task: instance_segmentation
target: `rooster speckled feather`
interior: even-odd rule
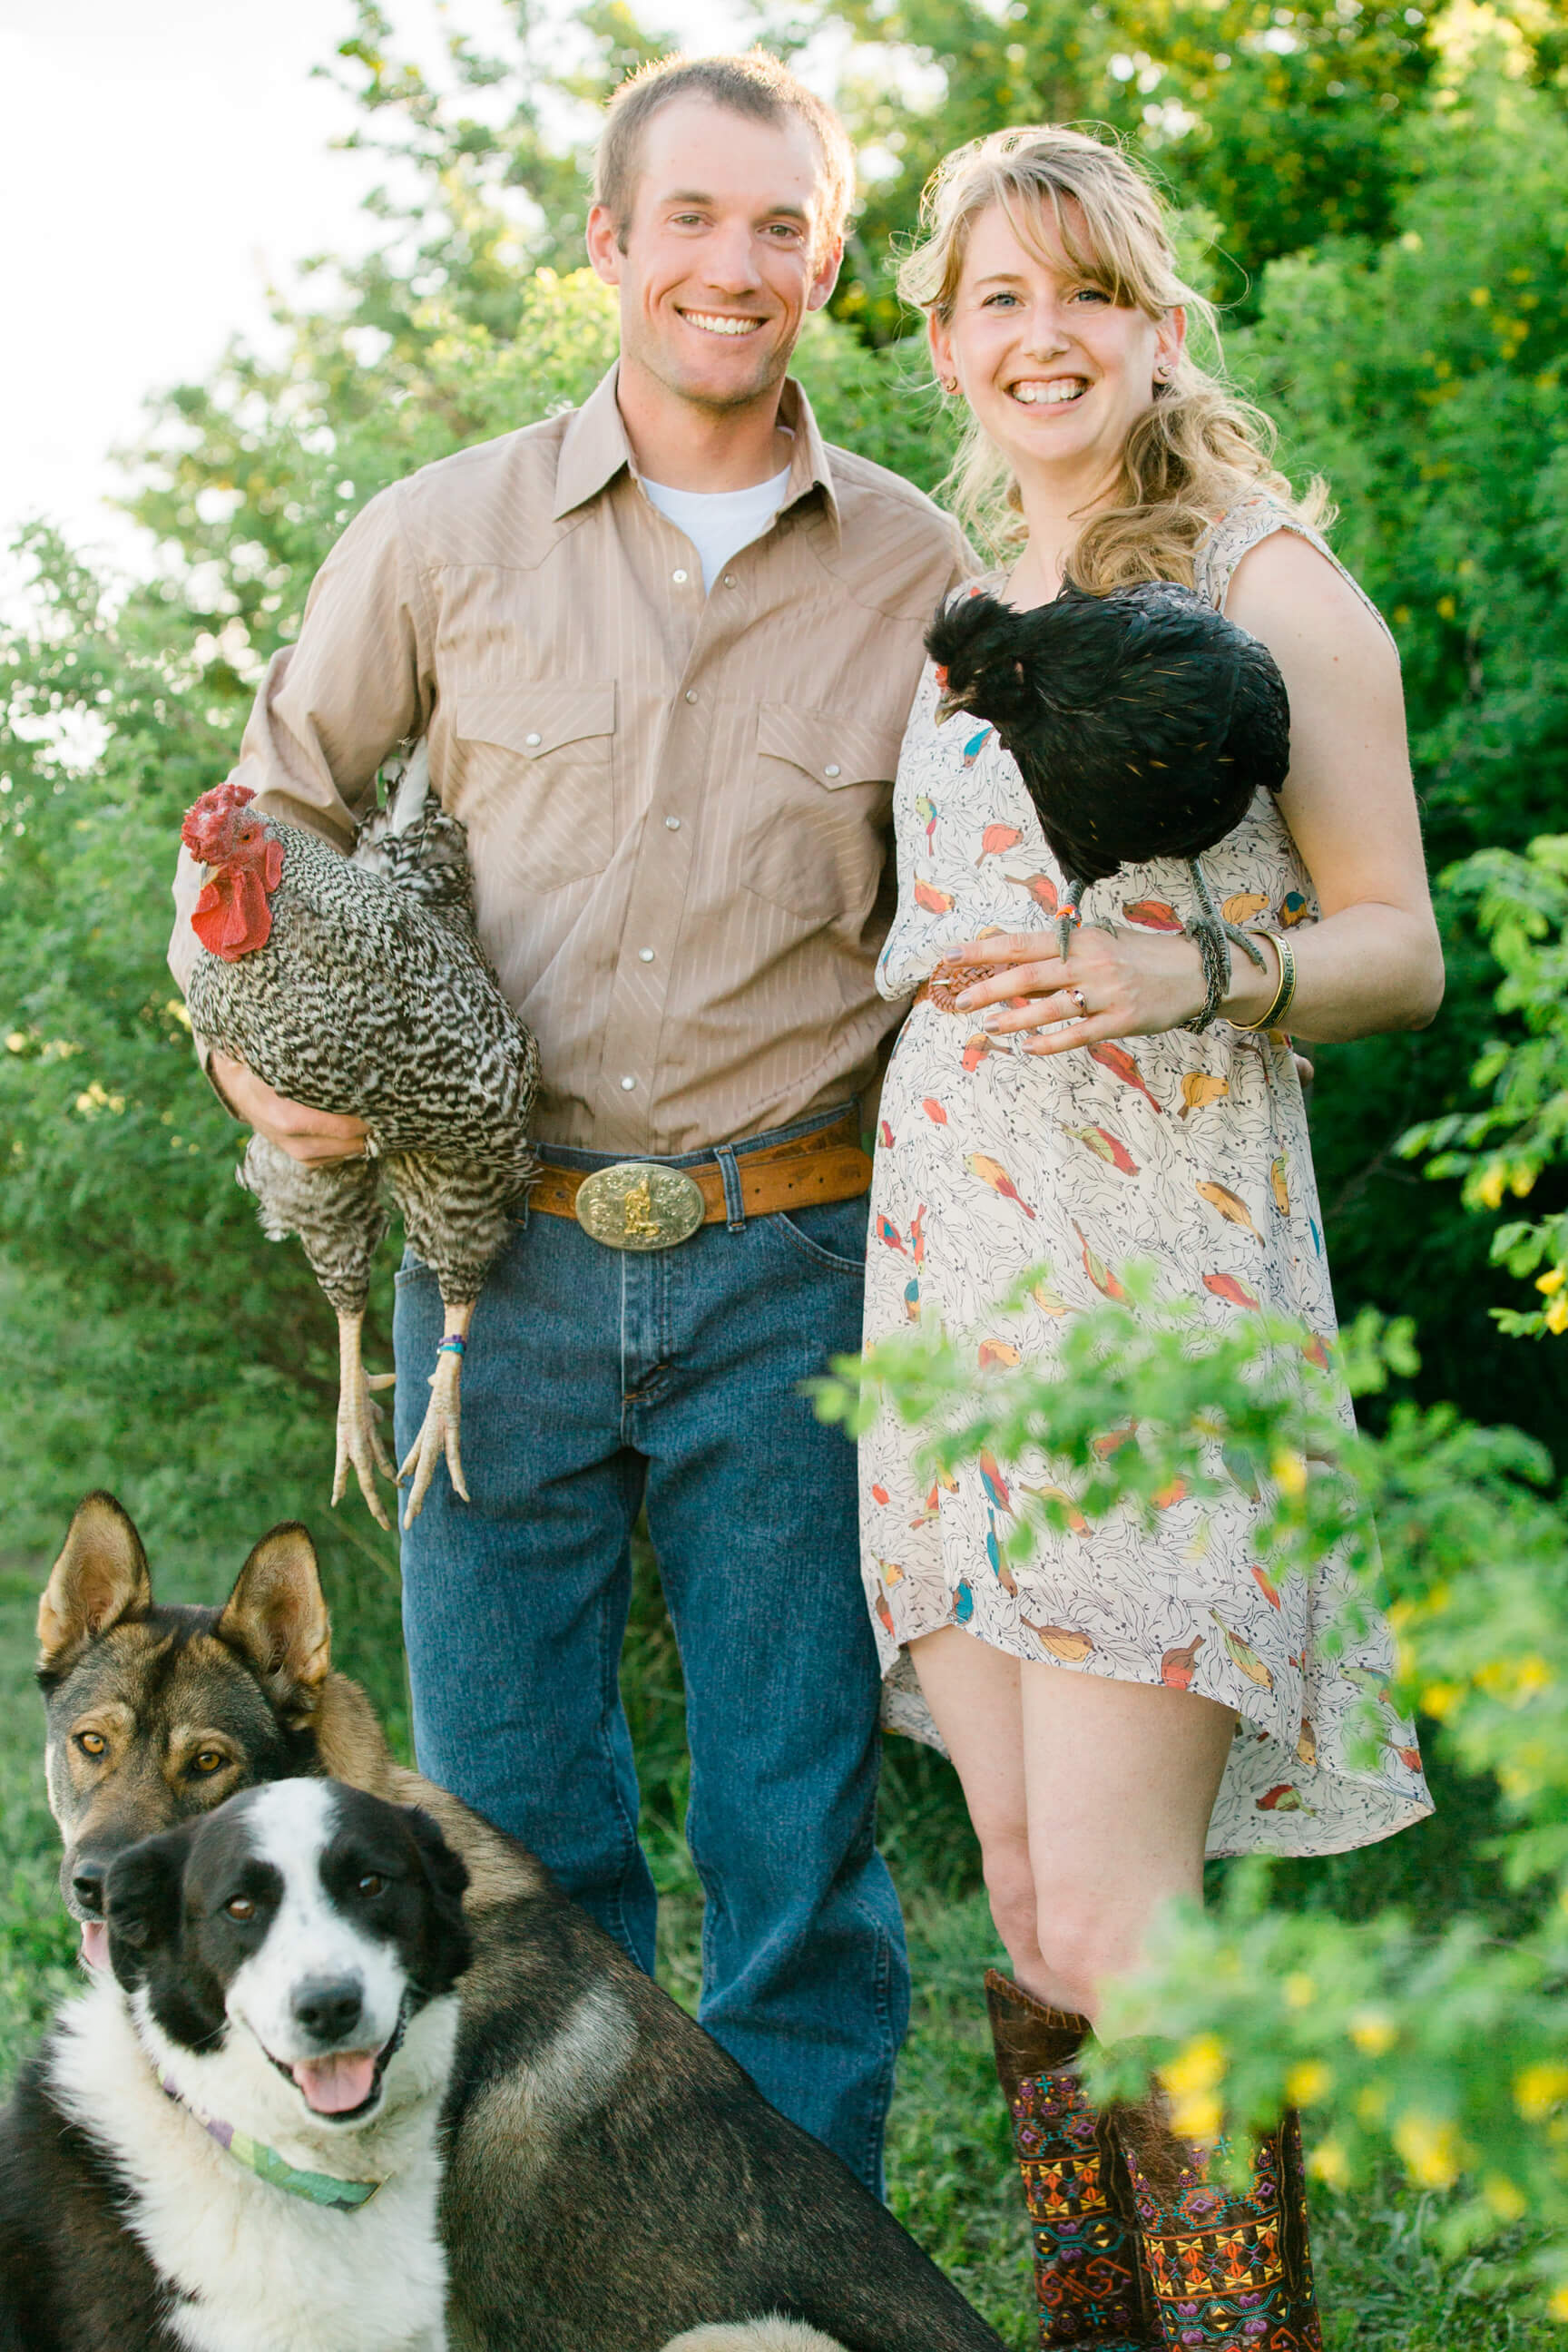
[[[538,1075],[537,1045],[504,997],[476,936],[464,828],[429,796],[423,747],[417,748],[384,808],[365,822],[347,859],[313,835],[250,810],[245,788],[227,784],[202,797],[185,818],[182,837],[208,877],[192,922],[201,944],[186,993],[194,1030],[288,1099],[324,1112],[359,1117],[370,1131],[365,1158],[307,1167],[257,1134],[240,1169],[270,1239],[296,1234],[339,1319],[341,1375],[333,1502],[342,1496],[352,1465],[371,1511],[386,1527],[374,1474],[391,1475],[370,1391],[390,1379],[365,1375],[360,1338],[372,1261],[388,1228],[383,1185],[402,1213],[409,1244],[437,1276],[449,1339],[465,1339],[477,1297],[535,1164],[526,1141]],[[399,1475],[411,1481],[405,1524],[417,1515],[437,1465],[444,1456],[456,1490],[466,1498],[459,1447],[461,1348],[443,1347],[423,1428]]]

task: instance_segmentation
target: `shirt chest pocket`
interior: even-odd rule
[[[750,891],[807,921],[863,924],[875,904],[887,855],[892,786],[901,740],[901,731],[847,714],[764,704],[759,709],[754,798],[747,832],[744,880]]]
[[[454,755],[460,777],[449,804],[482,839],[484,857],[496,863],[495,881],[536,895],[604,870],[616,841],[616,687],[557,684],[521,680],[506,686],[460,686],[453,698]]]

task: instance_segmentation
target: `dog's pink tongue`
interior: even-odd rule
[[[334,2114],[357,2108],[370,2095],[374,2084],[376,2053],[338,2053],[316,2062],[297,2062],[290,2070],[309,2106],[317,2113]]]
[[[85,1965],[90,1969],[99,1969],[106,1965],[108,1958],[106,1924],[100,1920],[89,1920],[82,1923],[80,1956]]]

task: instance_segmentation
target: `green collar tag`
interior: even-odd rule
[[[292,2166],[276,2150],[222,2120],[208,2118],[197,2109],[162,2071],[157,2077],[166,2096],[185,2107],[202,2127],[236,2162],[270,2185],[322,2208],[356,2211],[374,2197],[383,2182],[352,2180]]]

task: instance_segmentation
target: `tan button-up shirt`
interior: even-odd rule
[[[467,827],[479,932],[507,994],[539,1038],[543,1073],[534,1130],[542,1139],[633,1154],[677,1154],[789,1124],[872,1084],[899,1010],[878,996],[873,970],[891,915],[890,784],[922,657],[922,633],[942,594],[971,565],[961,533],[923,495],[875,464],[822,443],[804,393],[790,383],[781,415],[795,436],[784,505],[764,536],[733,557],[705,595],[700,562],[683,533],[657,510],[637,479],[611,373],[581,409],[452,456],[376,496],[349,527],[313,583],[298,643],[275,656],[260,688],[235,772],[269,813],[349,846],[381,764],[405,738],[427,736],[433,789]],[[195,952],[187,916],[200,872],[184,860],[171,965],[183,982]]]

